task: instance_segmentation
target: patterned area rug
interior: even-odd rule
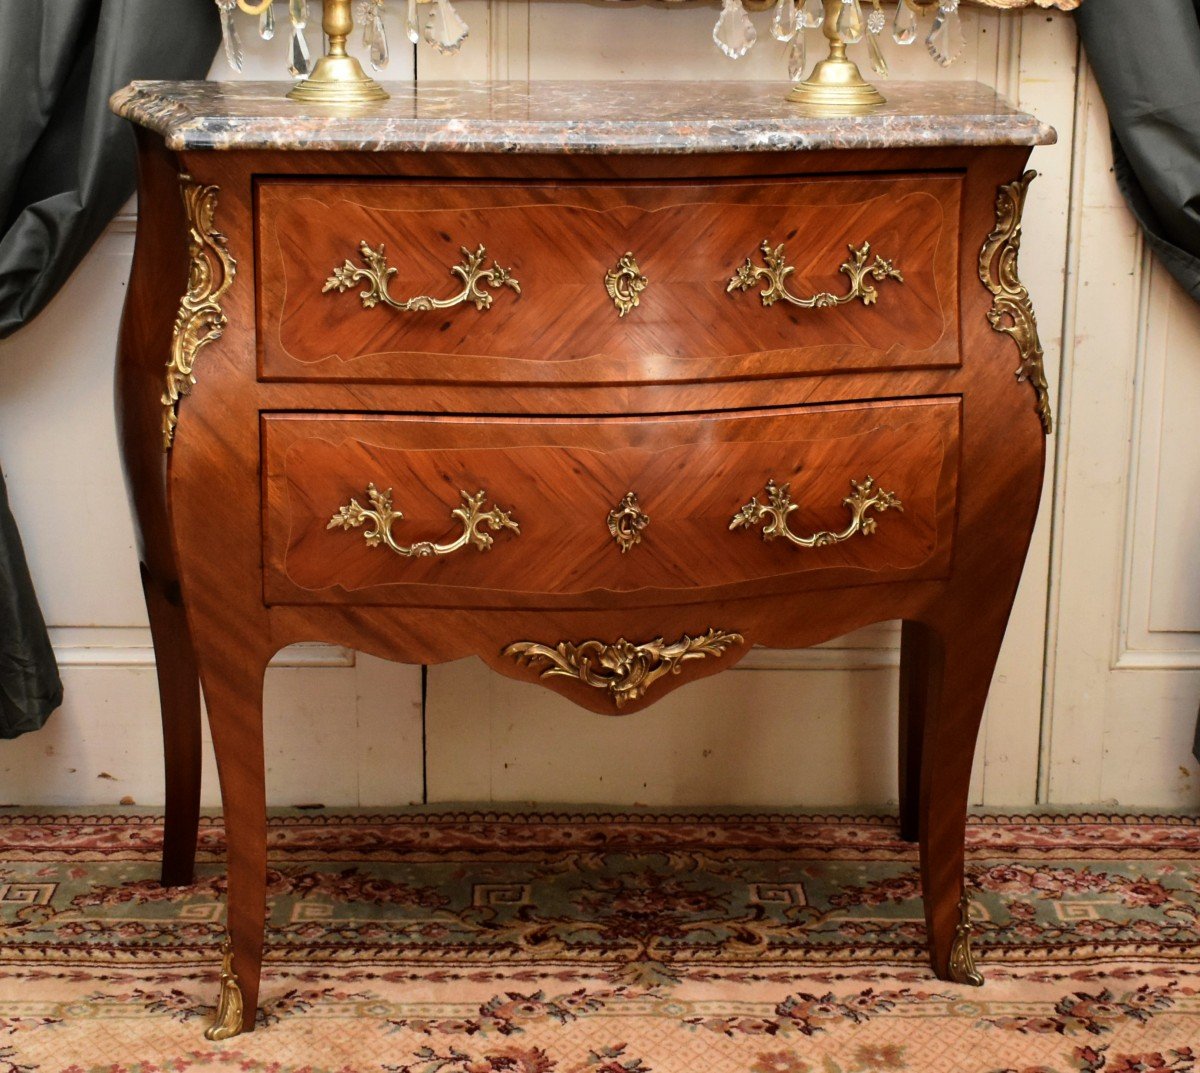
[[[1200,1073],[1200,819],[1090,816],[981,818],[969,830],[969,866],[977,923],[975,948],[988,983],[979,990],[939,982],[926,970],[915,849],[899,842],[893,819],[764,815],[407,813],[387,816],[292,812],[272,819],[268,951],[258,1032],[215,1045],[202,1039],[215,1002],[222,925],[223,836],[219,818],[203,821],[198,882],[189,888],[165,891],[155,883],[160,820],[143,814],[29,816],[0,809],[0,1073],[143,1073],[226,1070],[254,1073],[984,1073]]]

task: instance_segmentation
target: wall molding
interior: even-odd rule
[[[1191,671],[1200,670],[1200,648],[1192,650],[1166,651],[1160,650],[1125,649],[1112,664],[1113,670]]]
[[[488,74],[491,79],[502,80],[528,80],[530,67],[530,50],[529,46],[530,26],[528,0],[491,0],[488,10]]]
[[[900,663],[899,646],[894,647],[832,648],[819,647],[793,650],[776,650],[756,647],[737,664],[733,671],[854,671],[898,668]]]
[[[778,671],[867,670],[899,667],[899,642],[889,639],[899,631],[882,625],[811,649],[779,650],[755,647],[737,666],[736,670]],[[149,629],[142,627],[52,627],[49,632],[59,667],[130,667],[153,668],[156,663]],[[356,652],[342,647],[313,642],[294,645],[281,651],[271,662],[272,667],[307,668],[351,668],[355,666]]]
[[[1200,631],[1156,627],[1152,620],[1156,556],[1161,519],[1159,510],[1167,425],[1163,415],[1167,396],[1168,365],[1173,353],[1163,334],[1175,282],[1156,260],[1148,244],[1139,235],[1139,254],[1135,282],[1138,296],[1136,315],[1137,337],[1133,375],[1119,601],[1111,666],[1117,670],[1200,670]]]
[[[152,668],[156,665],[149,627],[90,626],[86,627],[53,627],[48,630],[59,667],[137,667]],[[304,643],[291,646],[281,651],[270,663],[271,667],[308,668],[351,668],[355,666],[355,652],[341,647],[316,643]]]

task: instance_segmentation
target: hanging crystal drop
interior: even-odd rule
[[[419,42],[420,37],[417,0],[407,0],[406,27],[406,34],[410,42],[415,45]]]
[[[898,0],[892,35],[893,41],[898,45],[905,46],[913,44],[917,37],[918,28],[916,15],[914,11],[905,0]]]
[[[889,68],[879,42],[878,33],[873,32],[868,34],[868,48],[872,69],[879,76],[885,78],[889,76]]]
[[[376,6],[371,20],[373,27],[372,37],[369,54],[371,66],[376,71],[381,71],[387,67],[390,57],[385,27],[382,15],[382,3]]]
[[[837,28],[842,40],[848,45],[856,44],[862,40],[865,30],[865,24],[859,0],[843,0]]]
[[[880,37],[886,26],[886,19],[879,0],[872,0],[873,8],[868,15],[866,23],[868,47],[871,65],[874,72],[881,77],[888,77],[889,69],[880,44]]]
[[[713,40],[730,59],[737,59],[745,55],[754,44],[757,37],[756,30],[745,9],[741,0],[722,0],[722,10],[713,31]]]
[[[933,27],[927,39],[927,46],[931,56],[943,67],[948,67],[960,57],[965,48],[965,36],[959,12],[959,0],[939,0],[938,12],[934,20]]]
[[[794,82],[800,81],[803,77],[806,66],[806,36],[802,27],[796,33],[788,45],[788,71],[790,79]]]
[[[290,48],[290,54],[288,70],[293,78],[306,78],[311,72],[311,58],[303,27],[294,26],[291,37]]]
[[[800,15],[800,22],[803,27],[814,29],[820,28],[824,21],[824,6],[822,0],[804,0],[804,5]]]
[[[237,0],[216,0],[220,12],[223,48],[226,59],[230,67],[235,71],[241,71],[243,67],[243,53],[234,15]]]
[[[777,0],[771,26],[772,37],[782,42],[790,42],[797,32],[798,22],[798,14],[795,0]]]
[[[470,29],[448,0],[433,0],[430,14],[424,29],[424,36],[427,42],[434,46],[441,53],[445,54],[457,52]]]
[[[308,17],[307,0],[289,0],[289,17],[292,29],[289,45],[289,57],[288,70],[292,77],[297,79],[307,77],[311,69],[311,59],[304,31]]]
[[[363,27],[362,42],[364,48],[369,48],[372,40],[374,29],[373,21],[371,17],[373,5],[372,0],[358,0],[354,10],[354,21]]]
[[[873,10],[868,14],[866,22],[868,33],[875,36],[881,35],[886,26],[886,18],[880,4],[880,0],[872,0],[873,6]]]
[[[260,15],[259,20],[259,30],[260,36],[263,40],[268,41],[272,40],[275,35],[275,21],[273,9],[273,5],[268,5]]]

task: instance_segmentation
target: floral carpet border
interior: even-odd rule
[[[782,842],[801,856],[852,858],[867,852],[907,857],[914,847],[899,840],[895,816],[774,812],[687,812],[612,810],[514,811],[474,809],[403,811],[291,810],[270,815],[267,836],[271,853],[316,859],[353,853],[357,859],[384,860],[418,852],[510,852],[572,848],[612,849],[621,846],[641,849],[725,846],[777,848]],[[971,860],[997,856],[1016,858],[1062,854],[1109,860],[1152,851],[1157,859],[1172,859],[1200,854],[1200,816],[1078,812],[970,816],[967,831],[967,851]],[[154,812],[0,810],[0,859],[25,860],[62,853],[84,858],[93,853],[116,859],[160,852],[163,816]],[[205,815],[200,822],[198,861],[222,861],[225,850],[223,820],[219,815]]]

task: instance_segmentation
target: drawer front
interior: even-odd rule
[[[260,374],[264,379],[344,381],[574,384],[668,382],[953,365],[959,363],[957,233],[962,181],[959,175],[923,174],[864,178],[644,184],[511,184],[263,180],[258,187]]]
[[[725,592],[736,595],[947,576],[956,499],[960,405],[957,398],[683,418],[529,419],[264,414],[266,597],[269,603],[345,602],[441,606],[597,606],[694,602]]]

